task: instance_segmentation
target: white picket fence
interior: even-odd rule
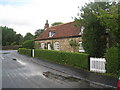
[[[106,72],[105,65],[106,61],[105,58],[96,58],[90,57],[90,71],[102,73],[105,73]]]

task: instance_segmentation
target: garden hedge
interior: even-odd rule
[[[118,71],[120,71],[120,52],[119,48],[115,47],[111,47],[113,48],[108,49],[105,56],[106,56],[107,63],[106,68],[108,73],[114,73]]]
[[[31,50],[32,49],[20,48],[18,50],[19,53],[24,55],[31,56],[32,53]]]
[[[84,69],[88,69],[88,65],[89,67],[88,62],[88,54],[83,53],[67,52],[59,51],[51,50],[47,50],[35,49],[35,57],[40,59],[49,61],[54,62],[61,64],[64,64],[76,67],[79,67]],[[18,50],[20,54],[25,54],[23,55],[31,56],[31,50],[30,49],[26,49],[22,48]]]
[[[37,49],[39,50],[35,50],[35,57],[37,57],[37,58],[46,60],[59,63],[61,64],[72,65],[70,66],[80,67],[84,69],[88,69],[88,55],[86,54],[81,53],[77,53],[73,52],[75,53],[67,52],[60,51],[48,50],[43,50]]]

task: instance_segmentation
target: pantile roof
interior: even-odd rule
[[[47,30],[43,31],[40,35],[40,36],[35,39],[37,40],[41,40],[50,39],[63,38],[67,37],[80,36],[79,34],[80,32],[80,27],[75,26],[74,22],[71,22],[67,23],[54,26],[47,28]],[[49,37],[49,32],[55,32],[55,34],[51,37]]]

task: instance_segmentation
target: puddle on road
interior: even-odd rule
[[[47,71],[49,72],[43,72],[43,75],[47,78],[54,80],[66,81],[73,82],[78,82],[80,80],[76,78],[71,76],[65,76],[54,73]]]
[[[72,83],[71,85],[75,85],[78,84],[78,87],[80,85],[80,87],[86,87],[87,85],[88,87],[92,87],[92,88],[108,88],[100,85],[70,76],[59,75],[60,74],[52,73],[53,72],[47,71],[47,72],[43,72],[43,76],[45,76],[46,78],[51,79],[51,80],[58,81],[59,83],[64,83],[65,82],[66,83],[67,82],[68,83],[68,82],[71,82]],[[59,81],[60,81],[60,82]]]

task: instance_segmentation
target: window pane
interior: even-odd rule
[[[59,51],[60,47],[59,49],[59,42],[55,42],[54,45],[54,49]]]

